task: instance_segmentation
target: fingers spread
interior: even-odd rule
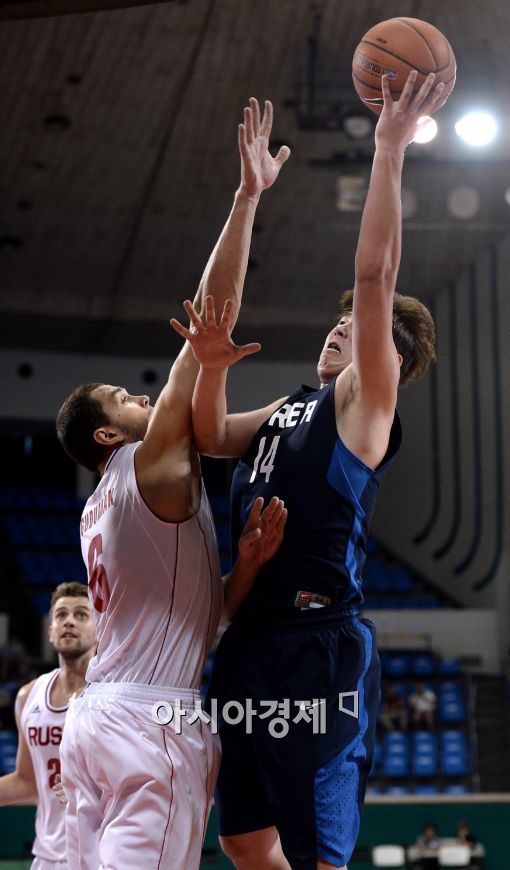
[[[274,158],[277,163],[281,166],[286,162],[289,157],[291,152],[289,146],[281,146],[275,158]]]
[[[235,347],[239,354],[239,359],[240,359],[248,355],[253,355],[261,350],[261,345],[258,343],[250,343],[246,345]]]
[[[405,84],[398,102],[402,108],[406,108],[407,104],[408,104],[413,93],[414,87],[416,80],[418,74],[416,70],[411,70]]]
[[[393,101],[390,90],[389,79],[387,75],[383,75],[381,78],[381,85],[383,97],[384,105],[394,102]]]
[[[250,107],[252,111],[253,124],[254,136],[256,137],[259,135],[261,123],[260,118],[260,109],[258,100],[252,97],[249,100]]]
[[[193,337],[192,336],[191,332],[178,321],[174,318],[171,318],[169,322],[172,328],[180,335],[185,339],[188,340]]]
[[[253,115],[252,111],[250,107],[244,107],[244,125],[246,129],[246,133],[247,143],[250,144],[254,141],[255,136],[254,131]]]
[[[418,91],[415,96],[413,105],[417,108],[421,107],[427,98],[433,86],[435,79],[435,73],[430,73],[425,80]]]
[[[258,497],[254,502],[248,516],[246,527],[251,528],[259,523],[262,508],[263,506],[263,497]]]
[[[228,299],[225,302],[220,321],[220,327],[228,330],[232,316],[233,305],[232,300]]]
[[[273,121],[273,106],[270,100],[266,100],[264,106],[264,113],[260,130],[260,134],[268,138],[269,138],[271,132]]]

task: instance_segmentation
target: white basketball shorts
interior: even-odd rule
[[[62,782],[68,801],[66,809],[66,829],[68,864],[74,870],[137,870],[143,867],[164,870],[198,870],[202,846],[220,760],[219,739],[200,718],[191,724],[181,717],[179,731],[173,721],[166,725],[156,723],[151,712],[156,701],[172,704],[178,699],[182,708],[193,710],[199,695],[195,691],[129,684],[106,683],[91,685],[80,698],[71,703],[67,714],[61,747]]]

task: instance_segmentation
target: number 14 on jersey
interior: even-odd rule
[[[266,436],[262,436],[260,440],[258,450],[254,462],[253,471],[249,482],[253,483],[258,473],[265,474],[265,481],[267,484],[274,467],[276,453],[280,439],[279,435],[273,437],[270,444],[267,452],[265,456],[263,455],[266,447]]]

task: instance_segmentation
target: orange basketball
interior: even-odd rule
[[[403,17],[390,19],[377,24],[365,34],[355,51],[352,64],[352,71],[354,86],[363,103],[375,113],[380,114],[383,104],[381,85],[381,77],[385,74],[389,76],[391,93],[395,98],[400,94],[411,70],[416,69],[418,74],[414,90],[418,90],[426,77],[431,71],[436,74],[436,83],[444,82],[443,100],[437,108],[443,105],[454,87],[456,74],[456,61],[451,47],[445,36],[434,26],[424,21],[413,18]]]

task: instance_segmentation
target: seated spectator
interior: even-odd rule
[[[439,848],[440,842],[438,835],[436,826],[432,823],[428,823],[423,829],[421,833],[416,840],[416,846],[424,852],[436,850]]]
[[[417,838],[414,845],[408,848],[408,857],[414,870],[431,870],[438,867],[437,857],[440,844],[440,840],[438,836],[436,827],[433,823],[428,823]]]
[[[384,692],[382,704],[380,709],[379,718],[386,730],[392,731],[396,728],[399,730],[407,730],[408,726],[408,713],[405,701],[395,686],[390,684]]]
[[[411,710],[411,717],[413,726],[418,729],[424,728],[432,730],[434,727],[434,717],[437,701],[435,693],[426,687],[425,683],[417,683],[415,690],[409,697],[409,703]]]
[[[467,845],[472,849],[475,849],[477,845],[477,840],[475,836],[471,831],[469,825],[466,821],[461,820],[457,824],[457,840],[461,843]]]

